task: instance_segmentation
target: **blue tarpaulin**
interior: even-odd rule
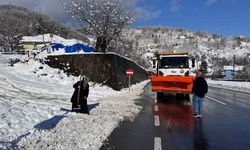
[[[50,46],[52,49],[52,51],[58,50],[65,47],[63,44],[55,43],[51,43]]]
[[[51,43],[50,46],[51,47],[53,52],[56,50],[63,49],[65,50],[65,53],[71,53],[83,51],[84,52],[93,52],[94,50],[94,48],[87,45],[81,44],[78,43],[70,46],[64,46],[63,44],[57,43]]]

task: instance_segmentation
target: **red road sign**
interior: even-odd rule
[[[132,76],[134,72],[132,69],[127,69],[126,73],[128,76]]]

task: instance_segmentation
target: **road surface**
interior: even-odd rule
[[[204,110],[202,119],[197,119],[192,117],[193,113],[191,102],[177,98],[173,96],[168,96],[161,100],[156,100],[156,97],[154,93],[150,92],[150,85],[147,85],[141,98],[137,100],[138,105],[142,105],[143,109],[133,122],[127,121],[122,122],[118,128],[114,130],[101,149],[104,150],[170,150],[201,150],[205,149],[218,150],[248,150],[250,146],[250,95],[248,94],[241,93],[220,89],[210,87],[204,102]]]

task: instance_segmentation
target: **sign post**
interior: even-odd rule
[[[127,69],[126,73],[129,78],[129,82],[128,80],[129,84],[129,91],[130,89],[131,81],[131,77],[133,74],[134,73],[132,69]]]

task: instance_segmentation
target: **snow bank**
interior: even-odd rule
[[[118,125],[119,122],[125,119],[133,119],[139,111],[140,107],[134,105],[134,99],[138,97],[138,95],[141,91],[140,86],[141,88],[142,84],[134,87],[134,92],[129,92],[125,90],[118,95],[111,96],[97,100],[95,105],[100,105],[92,111],[90,116],[82,114],[71,113],[67,113],[63,115],[64,119],[54,128],[48,131],[35,132],[24,139],[19,143],[19,148],[32,149],[94,149],[99,149],[102,145],[104,141]]]
[[[59,36],[51,34],[43,34],[45,35],[30,36],[26,36],[22,37],[22,39],[20,41],[21,43],[26,42],[34,42],[51,43],[60,43],[66,46],[68,45],[72,45],[78,43],[88,45],[88,44],[83,42],[79,40],[73,39],[65,39]]]
[[[12,148],[26,149],[99,149],[103,142],[118,125],[119,122],[125,119],[133,119],[140,110],[142,108],[134,104],[134,99],[137,99],[147,81],[133,86],[131,92],[126,89],[119,92],[115,91],[108,87],[90,83],[90,94],[88,100],[90,111],[90,115],[78,114],[70,111],[71,107],[70,98],[73,92],[72,84],[76,82],[78,78],[66,75],[57,69],[53,69],[32,59],[27,62],[27,58],[20,57],[17,55],[0,55],[0,123],[0,149],[14,149]],[[9,58],[15,58],[19,57],[23,63],[18,63],[11,67],[6,63]]]
[[[246,93],[250,93],[249,90],[250,92],[250,82],[244,82],[228,81],[221,81],[207,80],[208,84],[211,86],[219,88],[227,89],[235,91],[245,92]]]

